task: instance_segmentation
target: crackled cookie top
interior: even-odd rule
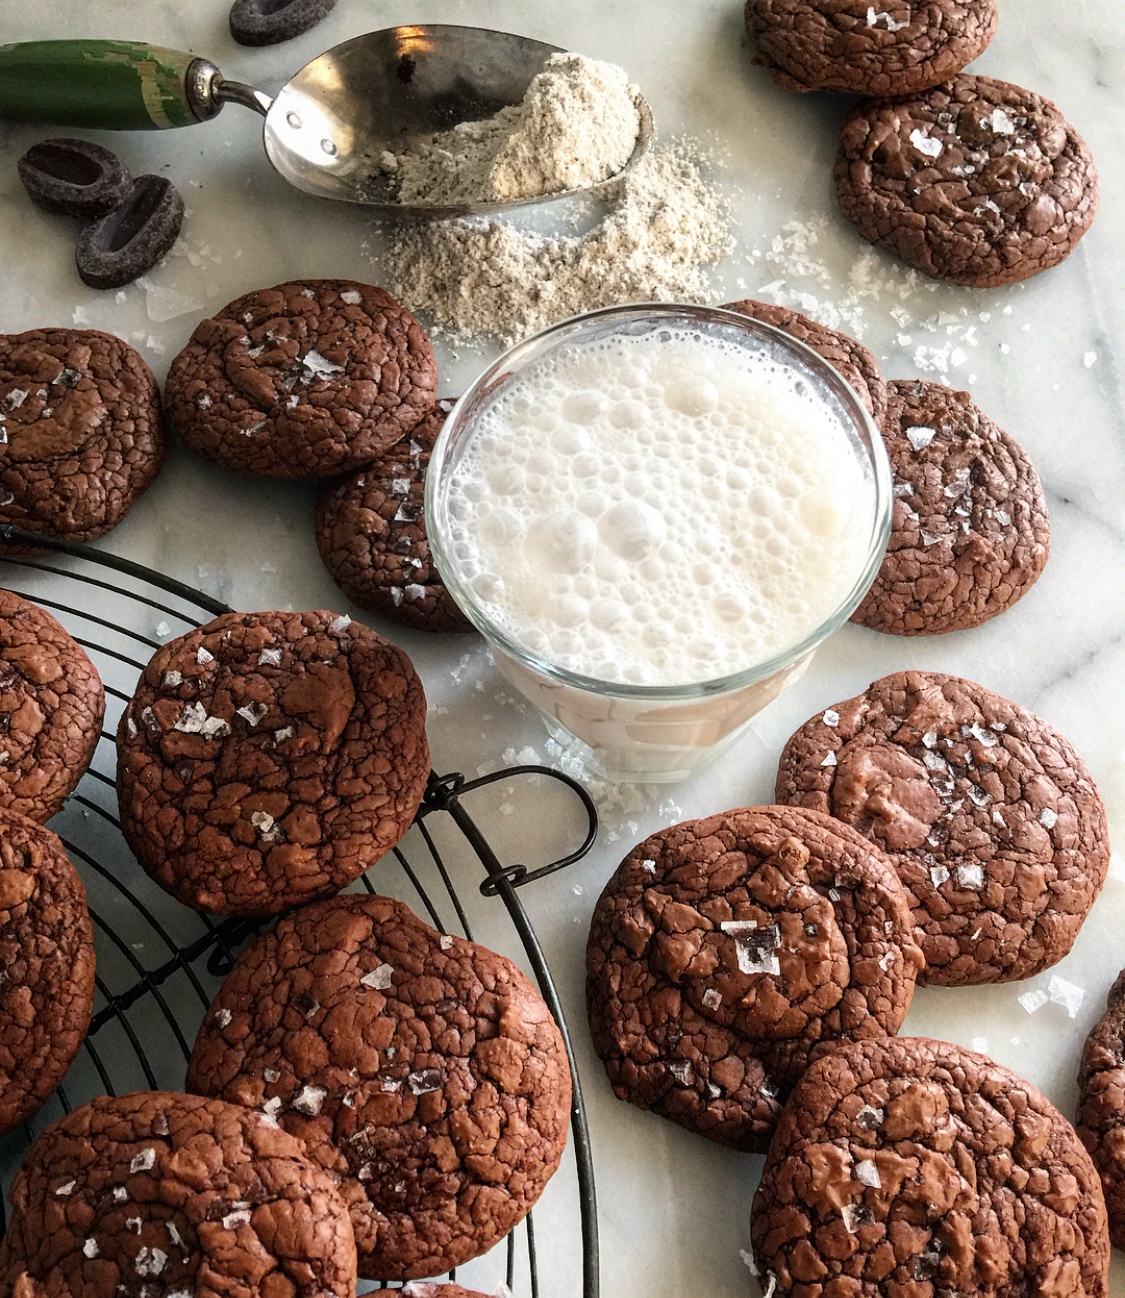
[[[1094,218],[1099,192],[1097,173],[1087,146],[1053,103],[1018,86],[986,77],[962,74],[913,98],[862,101],[852,111],[841,128],[834,176],[841,208],[866,239],[897,254],[904,262],[929,275],[972,287],[993,287],[1022,280],[1066,259]]]
[[[261,476],[314,479],[348,471],[376,458],[413,428],[433,405],[437,374],[432,349],[417,320],[382,289],[349,280],[311,280],[287,283],[249,293],[228,304],[213,318],[202,320],[170,367],[165,400],[173,427],[190,447],[225,467]]]
[[[821,1044],[896,1032],[906,1013],[921,964],[904,892],[887,859],[860,835],[826,815],[793,807],[752,807],[676,825],[645,840],[628,855],[607,885],[595,907],[587,951],[587,994],[593,1041],[618,1096],[726,1144],[764,1150],[783,1099]]]
[[[814,1063],[798,1083],[777,1127],[753,1206],[751,1241],[765,1292],[804,1298],[1101,1298],[1108,1293],[1109,1239],[1098,1175],[1071,1126],[1033,1086],[991,1060],[951,1044],[919,1037],[848,1043]]]
[[[423,689],[407,657],[400,649],[348,616],[317,611],[227,614],[165,645],[149,663],[121,720],[118,737],[118,788],[123,833],[143,864],[159,883],[187,904],[204,910],[251,915],[273,914],[344,887],[399,841],[415,817],[429,772]]]
[[[832,705],[806,722],[788,741],[780,759],[776,790],[777,801],[825,811],[857,829],[885,849],[906,887],[926,964],[919,981],[956,986],[1028,978],[1066,956],[1105,878],[1109,854],[1105,810],[1089,772],[1067,740],[1036,715],[973,682],[937,673],[903,672],[876,681],[860,696]]]
[[[156,475],[162,463],[164,448],[158,388],[148,365],[135,350],[116,336],[95,330],[45,329],[0,336],[0,522],[52,537],[82,542],[94,539],[115,526]]]
[[[354,1298],[356,1276],[354,1243],[347,1210],[327,1174],[307,1158],[299,1142],[250,1109],[196,1096],[148,1090],[120,1097],[101,1096],[50,1126],[30,1148],[11,1188],[13,1215],[0,1251],[0,1298],[149,1298],[222,1293],[230,1298]]]
[[[1106,1011],[1091,1031],[1084,1047],[1078,1079],[1080,1096],[1077,1124],[1078,1134],[1091,1154],[1102,1180],[1113,1244],[1125,1249],[1125,974],[1123,970],[1108,993]]]
[[[247,948],[224,983],[197,1036],[187,1077],[188,1088],[258,1108],[304,1142],[311,1157],[335,1177],[352,1214],[362,1276],[386,1281],[438,1274],[481,1254],[524,1217],[558,1165],[566,1140],[571,1088],[563,1040],[544,1001],[511,961],[476,944],[432,930],[396,900],[370,895],[346,895],[302,908]]]

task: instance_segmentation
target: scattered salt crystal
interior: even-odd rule
[[[999,349],[1002,355],[1007,355],[1010,353],[1010,346],[1006,343],[1001,343]]]
[[[206,665],[214,661],[214,655],[209,652],[202,644],[197,650],[196,656],[196,660],[199,665]]]
[[[910,135],[910,142],[924,155],[935,159],[942,152],[943,147],[940,141],[933,138],[919,129],[914,129]]]
[[[280,648],[265,648],[260,651],[258,658],[258,665],[277,665],[281,663],[282,652]]]
[[[142,1246],[134,1261],[134,1267],[138,1275],[145,1277],[157,1276],[163,1271],[168,1259],[167,1253],[157,1247]]]
[[[438,1069],[434,1068],[414,1070],[407,1075],[407,1083],[413,1095],[420,1095],[437,1091],[441,1085],[441,1075]]]
[[[84,1242],[83,1251],[85,1257],[92,1259],[98,1257],[100,1251],[96,1240],[91,1237]]]
[[[221,1029],[229,1025],[232,1020],[232,1013],[227,1007],[221,1007],[214,1012],[214,1023]]]
[[[282,1106],[282,1098],[279,1096],[274,1096],[265,1101],[261,1106],[265,1115],[272,1118],[279,1112]]]
[[[676,1061],[667,1064],[667,1068],[680,1085],[689,1086],[694,1082],[694,1072],[690,1061]]]
[[[1071,1018],[1075,1018],[1085,998],[1085,990],[1077,985],[1054,974],[1048,983],[1048,994],[1051,1001],[1064,1007]]]
[[[328,629],[331,634],[339,635],[346,631],[351,624],[352,620],[350,616],[346,614],[341,614],[334,618],[329,625]]]
[[[56,1196],[63,1197],[69,1196],[74,1190],[76,1186],[76,1181],[72,1180],[56,1188],[54,1192]]]
[[[1015,124],[1005,111],[1001,108],[995,108],[990,116],[981,119],[982,125],[986,125],[996,134],[1009,135],[1015,132]]]
[[[263,1079],[268,1083],[273,1083],[279,1080],[280,1076],[280,1071],[272,1067],[266,1067],[263,1071]]]
[[[415,583],[405,585],[404,592],[405,597],[408,601],[413,602],[424,598],[426,594],[425,586]]]
[[[1093,351],[1084,352],[1083,359],[1083,363],[1086,368],[1091,368],[1096,362],[1098,358],[1098,354]]]
[[[130,1163],[130,1171],[134,1173],[151,1170],[155,1164],[156,1150],[150,1147],[144,1149],[134,1156]]]
[[[1043,826],[1049,830],[1053,828],[1057,824],[1058,817],[1057,813],[1052,809],[1044,807],[1040,812],[1038,816],[1038,820]]]
[[[240,1226],[250,1224],[251,1218],[251,1214],[249,1210],[245,1209],[240,1209],[226,1215],[222,1219],[222,1224],[225,1230],[233,1230]]]
[[[320,377],[327,378],[344,373],[344,367],[329,361],[315,349],[311,349],[300,361],[308,377]]]
[[[820,763],[821,767],[834,767],[838,765],[837,757],[834,751],[829,751],[825,756]]]
[[[877,12],[873,6],[869,6],[866,15],[866,22],[868,27],[874,27],[882,23],[888,32],[896,32],[909,25],[908,21],[896,22],[888,12],[883,11]]]
[[[840,718],[840,714],[835,709],[826,709],[822,715],[822,721],[825,725],[833,728],[838,726]]]
[[[896,954],[895,949],[892,947],[879,959],[878,963],[880,968],[885,972],[889,970],[890,966],[893,962]]]
[[[980,891],[984,886],[984,868],[979,864],[969,864],[956,867],[956,876],[959,886],[967,889]]]
[[[938,429],[926,426],[913,426],[905,429],[905,434],[912,448],[917,451],[929,445],[937,434]]]
[[[864,1160],[855,1163],[854,1170],[854,1179],[871,1188],[880,1188],[881,1180],[875,1162],[868,1160]]]
[[[393,967],[385,962],[361,976],[360,982],[367,987],[378,990],[385,990],[392,985]]]
[[[349,305],[359,305],[362,301],[362,294],[357,290],[345,290],[340,295],[342,301]],[[388,155],[393,158],[393,154]]]
[[[290,1105],[293,1109],[314,1117],[320,1113],[327,1094],[326,1089],[318,1086],[305,1085],[297,1095],[290,1101]]]
[[[656,864],[655,860],[649,859],[644,859],[641,863],[641,867],[646,873],[655,874],[656,870]]]
[[[780,964],[776,952],[780,944],[780,930],[777,923],[761,928],[753,921],[725,921],[720,924],[721,930],[734,938],[739,971],[745,974],[757,973],[780,974]]]
[[[179,686],[182,682],[183,678],[182,673],[176,670],[169,670],[164,673],[162,680],[162,686],[169,688],[173,688]]]
[[[718,1009],[722,1003],[722,994],[713,988],[709,988],[703,994],[701,998],[702,1004],[707,1008],[713,1010]]]
[[[1000,525],[1005,527],[1011,524],[1011,515],[1005,511],[997,509],[998,510],[993,511],[995,519],[1000,523]]]
[[[264,703],[251,703],[243,706],[237,709],[237,714],[243,718],[252,726],[256,725],[268,711],[268,705]]]
[[[166,636],[170,633],[171,629],[170,625],[166,621],[160,621],[155,628],[155,634],[159,636]]]
[[[1000,827],[1007,828],[1007,823],[1003,815],[1000,810],[994,808],[991,813],[991,818],[993,823]]]
[[[882,1124],[885,1118],[885,1110],[867,1105],[864,1105],[856,1115],[857,1124],[864,1130],[870,1131],[875,1130]]]
[[[1029,1014],[1033,1014],[1051,1001],[1049,995],[1041,989],[1034,989],[1021,994],[1017,999],[1022,1007]]]
[[[872,1215],[865,1205],[848,1203],[841,1208],[841,1217],[846,1230],[850,1234],[855,1234],[859,1226],[868,1222],[872,1219]]]
[[[169,1222],[165,1224],[170,1241],[173,1245],[182,1246],[184,1241],[177,1227],[174,1222]]]

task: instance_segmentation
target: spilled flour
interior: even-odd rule
[[[640,124],[634,91],[621,67],[570,52],[550,55],[542,72],[533,78],[521,103],[504,109],[486,120],[461,123],[451,130],[422,140],[400,155],[384,155],[383,167],[395,175],[398,202],[454,205],[487,201],[505,201],[587,187],[604,182],[623,168],[633,152]]]
[[[735,248],[728,203],[701,175],[699,147],[682,142],[665,148],[653,148],[627,176],[604,187],[600,194],[607,211],[588,233],[556,237],[530,232],[500,219],[463,219],[390,229],[387,249],[377,260],[385,287],[411,310],[421,312],[437,331],[456,341],[488,336],[507,346],[573,314],[606,306],[639,301],[706,302],[712,300],[708,269]]]

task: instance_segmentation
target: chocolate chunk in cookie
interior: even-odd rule
[[[150,661],[121,720],[118,736],[118,788],[123,833],[144,866],[161,885],[191,907],[224,913],[267,915],[339,890],[395,845],[413,821],[429,772],[423,688],[403,651],[345,615],[317,612],[228,614],[167,644]]]
[[[349,280],[309,280],[251,292],[231,302],[213,318],[201,321],[171,367],[166,386],[166,403],[172,425],[190,447],[227,468],[261,476],[316,479],[348,471],[377,458],[415,426],[430,410],[435,399],[436,370],[432,349],[418,322],[384,290]]]
[[[845,334],[827,327],[794,310],[749,299],[724,304],[723,308],[744,314],[782,330],[815,351],[836,369],[853,390],[878,424],[884,419],[887,405],[887,385],[875,356],[862,344]]]
[[[1113,1245],[1125,1249],[1125,974],[1123,970],[1107,994],[1107,1010],[1090,1033],[1085,1044],[1078,1076],[1080,1095],[1077,1123],[1078,1134],[1092,1156],[1102,1181]]]
[[[141,1298],[223,1294],[233,1298],[352,1298],[356,1288],[355,1252],[348,1213],[329,1176],[306,1156],[301,1143],[261,1116],[242,1107],[196,1096],[152,1091],[117,1097],[101,1096],[48,1127],[29,1150],[11,1189],[13,1217],[0,1251],[0,1294],[5,1298],[64,1295],[68,1298]]]
[[[851,620],[881,631],[903,635],[935,634],[977,626],[1012,606],[1036,582],[1048,558],[1050,527],[1045,497],[1037,474],[1022,447],[974,405],[969,394],[924,381],[890,381],[889,409],[881,427],[894,478],[894,511],[891,537],[880,572]]]
[[[1089,772],[1070,744],[1040,717],[973,682],[937,673],[903,672],[877,680],[861,695],[837,704],[808,720],[788,741],[780,759],[776,790],[777,801],[831,813],[885,849],[906,887],[926,962],[920,983],[963,985],[1023,979],[1046,969],[1068,953],[1107,873],[1109,853],[1105,810]]]
[[[11,524],[46,536],[84,542],[100,536],[115,526],[155,477],[163,461],[164,447],[158,391],[154,376],[141,356],[121,339],[96,330],[44,329],[0,336],[0,524]]]
[[[314,521],[319,552],[327,569],[346,594],[358,604],[413,628],[438,632],[474,630],[445,587],[431,558],[423,509],[425,477],[434,443],[454,402],[442,400],[391,452],[342,480],[326,484],[317,498]]]
[[[985,77],[963,74],[914,98],[863,102],[854,107],[841,129],[834,175],[841,208],[868,240],[897,254],[903,261],[929,275],[972,287],[994,287],[1025,279],[1066,259],[1093,220],[1099,192],[1097,173],[1089,149],[1053,103],[1018,86]]]
[[[104,709],[104,693],[98,672],[81,647],[50,614],[11,592],[0,590],[0,806],[42,823],[54,815],[85,772],[97,746]]]
[[[310,1156],[334,1176],[351,1210],[362,1276],[388,1281],[440,1273],[484,1252],[525,1216],[556,1168],[565,1145],[571,1093],[568,1063],[561,1035],[541,997],[513,963],[479,945],[431,930],[398,901],[371,895],[346,895],[300,909],[245,951],[222,986],[197,1036],[187,1077],[188,1088],[260,1109],[304,1142]]]
[[[93,932],[82,884],[59,839],[49,829],[11,811],[0,811],[0,1022],[0,1133],[8,1131],[40,1108],[58,1086],[82,1044],[92,1013],[95,971]]]
[[[677,825],[648,838],[628,855],[605,888],[595,908],[587,951],[587,995],[593,1041],[618,1096],[722,1143],[764,1151],[784,1098],[820,1047],[844,1040],[894,1034],[906,1015],[921,962],[904,891],[887,859],[860,835],[826,815],[791,807],[744,808]]]
[[[1070,1125],[1033,1086],[991,1060],[952,1044],[920,1037],[848,1043],[814,1063],[798,1083],[777,1127],[753,1206],[752,1247],[766,1293],[804,1298],[857,1298],[1049,1295],[1106,1298],[1110,1252],[1105,1209],[1095,1168]]]
[[[949,79],[985,50],[995,31],[998,18],[994,0],[890,0],[873,4],[866,0],[746,0],[745,17],[748,30],[756,46],[755,62],[766,66],[776,84],[793,91],[829,90],[871,96],[910,95]]]

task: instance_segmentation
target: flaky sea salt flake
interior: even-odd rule
[[[290,1102],[290,1107],[309,1116],[317,1116],[321,1111],[327,1092],[325,1088],[306,1084]]]
[[[392,984],[394,969],[389,963],[385,962],[361,976],[360,981],[363,985],[376,990],[387,990]]]
[[[834,751],[829,751],[824,757],[820,763],[821,767],[834,767],[838,765],[837,757]]]
[[[1032,989],[1018,996],[1018,1001],[1027,1014],[1035,1013],[1050,1001],[1048,994],[1041,989]]]
[[[869,1160],[862,1160],[855,1163],[853,1171],[854,1179],[866,1186],[877,1189],[881,1187],[881,1179],[876,1164]]]
[[[938,429],[927,426],[912,426],[905,429],[905,434],[913,450],[917,451],[929,445],[937,434]]]
[[[1053,1003],[1061,1005],[1072,1019],[1076,1017],[1083,1002],[1086,994],[1085,989],[1057,975],[1052,975],[1048,985],[1048,995]]]
[[[134,1156],[130,1163],[130,1172],[135,1173],[151,1170],[155,1164],[156,1152],[154,1148],[147,1147]]]
[[[734,938],[739,971],[745,974],[762,973],[780,975],[780,964],[776,952],[780,945],[780,930],[777,924],[760,928],[755,921],[725,921],[720,924],[721,930]]]

